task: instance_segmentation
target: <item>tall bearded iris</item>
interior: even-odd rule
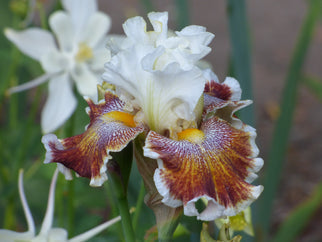
[[[75,82],[77,89],[81,95],[85,95],[95,99],[97,94],[96,89],[100,79],[99,77],[103,71],[104,62],[110,58],[110,52],[105,48],[106,34],[110,27],[110,18],[105,14],[97,11],[97,4],[96,0],[61,0],[65,11],[58,11],[52,14],[49,19],[49,24],[53,33],[39,28],[31,28],[21,31],[15,31],[11,29],[5,29],[5,36],[10,40],[24,53],[30,57],[40,62],[45,74],[28,83],[9,89],[11,93],[27,89],[49,80],[49,95],[41,115],[41,125],[44,133],[53,132],[63,124],[73,113],[77,105],[77,100],[73,93],[73,82]]]
[[[256,135],[255,130],[238,119],[234,114],[238,110],[250,104],[250,101],[240,101],[241,92],[239,84],[234,78],[228,78],[221,84],[210,70],[203,70],[198,67],[198,61],[211,51],[208,45],[214,36],[201,26],[189,26],[180,31],[170,35],[167,28],[168,13],[150,13],[148,16],[154,31],[146,31],[146,22],[140,17],[131,18],[122,25],[127,38],[116,43],[112,39],[109,44],[113,54],[111,60],[105,64],[103,79],[114,88],[106,91],[104,99],[97,103],[87,99],[89,106],[88,112],[91,121],[84,133],[73,137],[60,140],[53,134],[45,135],[42,140],[47,151],[45,162],[58,162],[61,170],[67,178],[71,178],[70,169],[74,170],[78,175],[90,178],[92,186],[100,186],[106,179],[106,164],[111,157],[110,152],[120,152],[131,140],[143,140],[143,145],[135,145],[137,157],[139,169],[143,177],[147,177],[145,172],[152,172],[142,168],[142,165],[158,161],[152,171],[155,188],[162,197],[162,202],[169,207],[184,207],[184,213],[189,216],[196,216],[202,220],[211,220],[224,216],[231,216],[243,210],[260,195],[263,186],[254,186],[250,184],[256,177],[255,173],[260,169],[263,163],[262,159],[257,157],[259,153],[254,141]],[[200,214],[195,207],[195,202],[202,198],[208,202],[206,207]]]

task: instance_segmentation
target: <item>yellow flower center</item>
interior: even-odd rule
[[[177,134],[178,136],[178,140],[185,140],[189,141],[193,143],[197,143],[199,144],[203,142],[205,138],[205,136],[204,132],[198,129],[194,128],[189,128]]]
[[[112,119],[114,121],[118,121],[129,127],[136,127],[136,125],[134,121],[134,116],[128,113],[117,111],[111,111],[111,112],[104,114],[104,117],[108,119]]]
[[[91,48],[85,43],[79,43],[79,48],[77,53],[75,57],[75,60],[78,62],[85,62],[85,61],[90,59],[93,58],[93,53]]]

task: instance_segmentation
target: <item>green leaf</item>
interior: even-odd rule
[[[320,183],[315,190],[308,200],[297,206],[280,227],[273,240],[275,242],[283,242],[294,241],[297,236],[301,233],[306,226],[313,215],[315,211],[317,211],[321,205],[322,201],[322,183]]]
[[[187,0],[175,0],[176,12],[177,16],[176,21],[177,25],[177,29],[180,30],[188,25],[189,25],[190,20],[189,13],[189,1]]]
[[[291,61],[282,97],[280,115],[276,123],[269,155],[266,163],[265,178],[263,183],[264,187],[264,191],[259,200],[260,202],[260,206],[257,215],[259,219],[259,231],[264,239],[268,234],[270,223],[270,219],[272,212],[273,203],[278,187],[282,173],[288,142],[289,135],[292,124],[293,116],[295,108],[297,91],[302,67],[313,35],[316,22],[319,18],[322,7],[322,0],[311,0],[310,5],[299,36]]]
[[[304,77],[303,80],[304,85],[318,98],[322,101],[322,80],[316,79],[318,78],[310,77]]]
[[[253,99],[252,85],[251,62],[251,55],[249,35],[249,28],[247,19],[246,8],[246,4],[244,0],[228,0],[227,3],[230,37],[232,48],[231,64],[232,66],[234,75],[240,83],[242,90],[242,99]],[[254,125],[254,113],[253,106],[249,106],[249,107],[242,109],[239,113],[240,118],[247,124]]]

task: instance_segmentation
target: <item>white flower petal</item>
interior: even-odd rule
[[[95,0],[63,0],[62,3],[64,7],[64,9],[66,9],[70,15],[72,22],[76,40],[81,35],[84,27],[88,21],[91,15],[93,15],[96,11],[97,13],[97,1]]]
[[[42,112],[41,119],[41,125],[43,133],[47,133],[55,131],[58,128],[71,116],[75,109],[77,104],[77,101],[72,91],[72,84],[69,79],[67,73],[59,76],[52,78],[49,83],[49,95],[45,105]]]
[[[97,99],[97,84],[99,84],[99,81],[97,77],[93,72],[89,70],[88,66],[84,64],[80,64],[75,67],[71,73],[72,77],[74,80],[76,84],[78,90],[81,95],[90,97],[92,100],[96,101]]]
[[[124,22],[123,27],[124,32],[128,38],[128,39],[133,41],[135,43],[147,44],[149,43],[149,39],[146,30],[146,23],[142,17],[138,16],[129,19]]]
[[[91,69],[95,71],[103,71],[104,69],[104,63],[110,61],[111,59],[111,52],[109,49],[105,48],[98,48],[100,49],[95,49],[93,52],[93,57],[88,63]]]
[[[87,44],[92,48],[96,46],[105,36],[106,38],[106,34],[109,30],[111,25],[111,20],[109,16],[103,13],[99,12],[97,12],[88,19],[82,30],[81,35],[79,41]]]
[[[22,241],[26,241],[31,240],[34,236],[35,235],[31,232],[30,231],[26,232],[18,232],[2,229],[0,229],[0,234],[1,242],[7,242]]]
[[[5,29],[5,33],[6,37],[16,45],[22,52],[30,57],[39,61],[43,55],[51,51],[56,50],[55,40],[50,32],[39,28],[32,28],[22,31],[15,31],[11,29]]]
[[[74,51],[72,50],[78,46],[76,46],[75,37],[75,31],[73,27],[71,18],[69,15],[62,11],[57,11],[50,16],[49,21],[50,26],[55,34],[56,37],[59,44],[60,49],[64,51],[69,52]]]
[[[55,73],[60,72],[64,70],[68,70],[69,69],[71,64],[69,59],[68,59],[66,55],[63,55],[63,53],[59,51],[55,50],[54,51],[50,51],[42,56],[40,62],[44,70],[49,73]]]
[[[158,33],[157,37],[158,37],[159,40],[166,39],[168,34],[168,25],[167,27],[168,21],[168,12],[150,12],[148,15],[148,17],[153,27],[154,32]]]

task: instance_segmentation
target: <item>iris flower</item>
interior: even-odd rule
[[[43,242],[48,241],[75,242],[86,241],[107,228],[120,220],[120,216],[119,216],[96,227],[82,234],[70,239],[67,239],[68,233],[69,232],[62,228],[52,228],[54,208],[55,192],[56,183],[58,175],[58,171],[57,168],[52,179],[50,187],[47,208],[46,213],[39,233],[37,236],[35,230],[36,232],[34,221],[31,213],[24,193],[23,182],[23,172],[21,169],[19,175],[19,193],[28,225],[28,232],[18,232],[2,229],[0,229],[0,237],[2,242],[12,242],[17,241],[34,242],[39,241]]]
[[[221,84],[211,69],[203,70],[198,67],[198,61],[211,51],[208,45],[214,36],[201,26],[189,26],[174,34],[168,35],[167,23],[168,17],[167,13],[153,13],[148,15],[154,31],[146,31],[146,22],[140,17],[131,18],[122,25],[127,38],[122,41],[110,43],[113,54],[111,60],[106,63],[103,79],[113,87],[106,91],[104,99],[97,103],[87,98],[90,123],[84,133],[70,138],[60,139],[52,134],[45,135],[42,140],[47,151],[45,163],[56,162],[67,179],[72,179],[70,170],[74,170],[79,175],[91,179],[90,186],[101,186],[106,179],[106,164],[111,157],[110,152],[119,152],[130,142],[137,138],[145,137],[145,147],[137,147],[146,158],[146,162],[151,162],[151,158],[157,160],[158,168],[154,170],[154,181],[156,188],[163,198],[161,202],[171,207],[184,206],[184,215],[195,216],[202,220],[211,220],[225,216],[232,216],[243,210],[261,194],[262,187],[249,184],[256,178],[256,173],[263,164],[263,159],[257,158],[259,151],[254,141],[256,134],[255,129],[243,123],[233,114],[238,110],[250,104],[252,101],[240,101],[241,91],[238,81],[229,77]],[[200,199],[206,199],[207,207],[200,213],[195,207],[195,203]]]
[[[49,85],[48,98],[42,111],[41,120],[41,126],[44,133],[53,132],[63,124],[73,113],[77,105],[77,100],[73,93],[73,82],[75,82],[78,92],[82,95],[90,96],[94,101],[96,98],[96,87],[100,80],[99,76],[102,74],[104,63],[110,58],[110,54],[109,50],[105,48],[106,35],[110,27],[110,18],[105,14],[97,11],[97,4],[96,0],[61,0],[65,11],[58,11],[53,13],[49,19],[49,23],[52,33],[46,30],[34,27],[21,31],[17,31],[10,29],[5,30],[6,37],[16,45],[23,53],[40,62],[45,74],[35,79],[20,86],[11,88],[8,93],[12,93],[31,88],[49,80]]]

